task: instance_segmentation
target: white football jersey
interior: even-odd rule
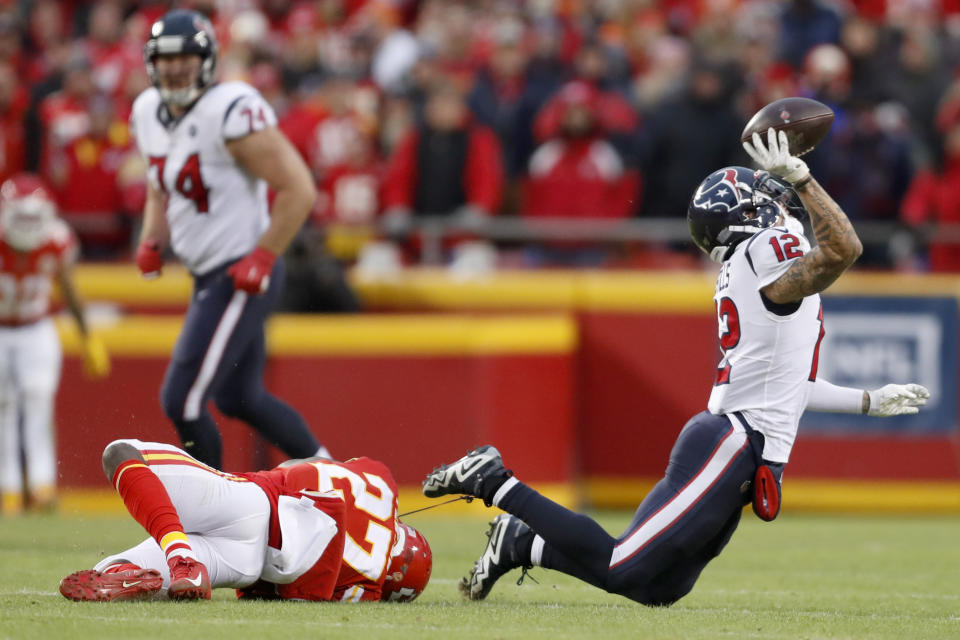
[[[214,85],[208,89],[180,119],[172,120],[162,103],[158,89],[151,87],[139,95],[133,106],[130,125],[140,151],[148,163],[148,180],[168,196],[166,214],[170,229],[172,249],[192,273],[199,275],[251,251],[269,224],[266,182],[247,173],[227,151],[226,142],[275,125],[278,121],[272,108],[253,87],[240,81]]]
[[[774,462],[786,462],[796,437],[799,420],[806,406],[816,374],[823,328],[820,296],[816,294],[806,297],[797,305],[780,305],[779,314],[766,307],[759,291],[783,275],[798,258],[811,249],[803,234],[794,234],[782,226],[763,230],[737,246],[732,256],[724,262],[717,280],[715,296],[721,350],[723,354],[708,405],[709,411],[715,414],[742,412],[749,425],[765,435],[764,459]]]

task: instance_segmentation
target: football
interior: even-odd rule
[[[757,111],[747,124],[741,135],[741,141],[749,141],[755,131],[765,137],[765,132],[771,127],[778,131],[782,130],[786,132],[791,155],[800,156],[810,151],[827,135],[834,120],[834,113],[827,105],[812,99],[800,97],[788,97],[770,103]]]

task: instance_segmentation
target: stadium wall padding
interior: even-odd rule
[[[478,280],[453,280],[440,270],[414,270],[390,281],[353,281],[373,313],[357,316],[276,316],[270,323],[267,385],[303,412],[318,435],[338,456],[371,455],[388,460],[402,483],[415,483],[434,465],[461,455],[468,447],[490,441],[500,446],[517,473],[536,482],[568,484],[574,479],[587,479],[586,494],[594,503],[613,506],[632,499],[663,471],[674,438],[687,419],[704,408],[718,354],[712,304],[713,274],[641,272],[516,272]],[[103,310],[105,301],[121,313],[122,321],[101,328],[114,359],[115,372],[105,384],[81,379],[75,338],[67,323],[61,323],[68,358],[57,406],[63,483],[85,486],[100,483],[97,459],[104,443],[115,437],[177,438],[158,407],[159,385],[190,289],[187,273],[170,267],[159,281],[144,283],[131,267],[79,267],[78,280],[85,297]],[[819,482],[957,482],[960,478],[960,439],[955,426],[933,435],[801,434],[789,467],[789,479]],[[940,276],[853,274],[844,277],[830,292],[848,295],[960,296],[960,279]],[[226,464],[235,468],[278,461],[277,453],[263,448],[245,427],[225,422]],[[123,317],[128,311],[152,313]]]
[[[298,409],[321,441],[341,459],[364,455],[386,460],[400,483],[417,483],[434,464],[458,457],[477,444],[493,442],[517,461],[516,470],[539,482],[569,482],[572,475],[575,326],[570,316],[555,315],[488,317],[385,316],[350,318],[275,317],[268,326],[268,347],[272,353],[265,376],[266,386]],[[66,321],[60,325],[67,356],[57,403],[58,447],[62,485],[88,486],[103,483],[99,459],[104,446],[116,437],[176,442],[176,433],[159,408],[159,391],[180,318],[133,318],[99,331],[112,355],[113,371],[104,382],[83,379],[77,337]],[[259,468],[282,460],[276,451],[261,449],[249,428],[217,416],[224,425],[224,465],[231,470]]]

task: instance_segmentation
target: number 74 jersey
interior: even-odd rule
[[[173,119],[161,101],[158,90],[152,87],[142,92],[133,105],[131,127],[139,149],[148,165],[148,181],[167,196],[166,216],[170,228],[172,249],[193,274],[201,275],[252,250],[269,224],[266,183],[246,172],[235,160],[226,147],[227,142],[276,125],[276,117],[271,107],[253,87],[241,82],[229,82],[211,86],[179,119]]]
[[[819,294],[808,296],[798,303],[778,305],[766,299],[761,290],[782,276],[811,247],[805,237],[780,226],[763,230],[736,247],[732,256],[725,261],[718,276],[714,299],[717,315],[720,348],[722,353],[708,407],[713,414],[742,413],[750,425],[765,435],[764,458],[774,462],[786,462],[796,437],[799,420],[807,404],[812,384],[816,380],[820,345],[823,336],[822,311]]]

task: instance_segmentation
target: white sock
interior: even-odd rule
[[[492,502],[493,505],[499,507],[501,502],[505,497],[509,491],[519,484],[519,481],[514,477],[510,477],[502,484],[493,497]]]
[[[545,541],[541,536],[537,535],[536,534],[531,547],[530,558],[531,564],[535,566],[541,566],[542,557]]]

